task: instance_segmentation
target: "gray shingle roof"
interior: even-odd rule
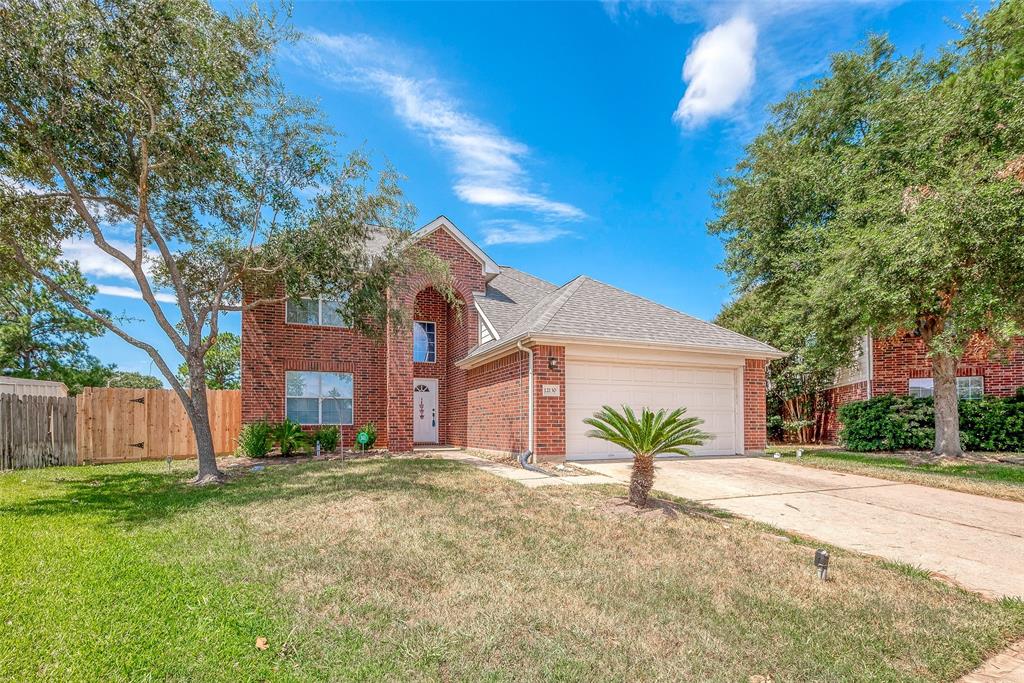
[[[499,335],[504,336],[508,330],[547,294],[558,289],[554,284],[523,272],[506,266],[500,266],[500,273],[489,282],[483,295],[476,295],[475,300]]]
[[[734,352],[747,352],[757,356],[775,356],[781,353],[766,344],[585,276],[581,276],[558,288],[541,292],[539,286],[531,289],[530,295],[542,294],[525,312],[522,305],[513,306],[507,303],[500,310],[501,328],[483,302],[490,297],[476,299],[497,330],[501,339],[478,346],[469,353],[469,359],[530,336],[547,335],[659,344]],[[512,323],[507,322],[515,312],[521,312],[519,318]],[[492,301],[486,304],[499,313],[499,307]],[[524,274],[514,271],[517,277]]]

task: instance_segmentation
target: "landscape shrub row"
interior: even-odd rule
[[[283,422],[274,424],[263,421],[252,422],[243,426],[238,439],[238,452],[249,457],[263,457],[270,453],[276,445],[279,449],[281,455],[286,456],[313,449],[318,441],[322,452],[333,452],[337,449],[340,439],[340,429],[336,426],[321,426],[311,434],[304,431],[299,424],[287,419]],[[360,446],[367,448],[372,448],[377,438],[377,429],[373,423],[367,423],[358,432],[366,434],[366,443]]]
[[[934,406],[932,398],[919,398],[888,394],[865,400],[848,403],[839,408],[838,416],[842,426],[839,435],[841,445],[852,451],[922,450],[933,448],[934,443]],[[987,397],[979,400],[964,400],[959,403],[961,441],[965,450],[978,451],[1024,452],[1024,388],[1020,388],[1012,398]]]

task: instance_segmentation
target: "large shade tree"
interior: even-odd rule
[[[899,58],[886,38],[872,37],[862,51],[833,56],[831,74],[773,108],[772,118],[718,194],[719,215],[709,230],[724,237],[727,255],[724,267],[731,274],[738,295],[801,313],[791,320],[804,336],[850,357],[859,335],[909,333],[921,336],[931,358],[936,414],[935,454],[961,455],[955,376],[958,362],[971,345],[987,344],[997,353],[1024,325],[1024,3],[1014,0],[968,18],[960,41],[931,61],[919,56]]]
[[[344,313],[360,331],[376,336],[401,316],[388,294],[415,271],[426,271],[444,293],[451,293],[443,264],[407,244],[407,232],[370,226],[408,226],[411,214],[392,171],[374,174],[365,157],[357,153],[339,158],[336,138],[312,106],[285,93],[272,66],[276,46],[294,37],[278,17],[258,10],[219,12],[202,0],[15,0],[0,5],[0,259],[13,262],[96,323],[147,353],[185,407],[195,434],[199,458],[197,482],[220,480],[209,426],[205,387],[207,353],[217,341],[222,315],[286,298],[321,294],[347,303]],[[43,245],[56,253],[67,239],[86,239],[133,278],[158,330],[187,364],[188,382],[183,385],[153,341],[136,335],[61,282],[73,265],[61,257],[41,259],[25,245]],[[170,293],[174,303],[166,307],[156,300],[158,292]]]

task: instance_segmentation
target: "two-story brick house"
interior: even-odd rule
[[[582,420],[606,404],[673,408],[682,406],[705,420],[704,429],[714,436],[697,453],[728,454],[762,451],[765,446],[765,362],[784,354],[762,343],[581,275],[561,287],[495,262],[443,216],[415,232],[416,243],[444,258],[451,268],[460,305],[452,306],[426,282],[410,288],[404,306],[413,313],[410,330],[391,330],[384,341],[374,341],[344,326],[328,302],[313,300],[265,304],[244,313],[242,325],[242,421],[293,419],[305,425],[340,424],[345,445],[352,444],[357,429],[370,420],[378,426],[381,445],[402,452],[421,444],[442,444],[510,453],[532,450],[540,459],[611,457],[625,454],[605,442],[587,438]]]
[[[911,333],[894,337],[877,339],[868,334],[862,338],[853,364],[839,373],[835,385],[830,391],[830,410],[826,420],[825,437],[832,442],[837,438],[840,425],[837,418],[837,410],[842,404],[885,394],[931,396],[933,387],[931,364],[925,345],[921,338]],[[1013,395],[1019,387],[1024,386],[1024,338],[1016,338],[1008,354],[992,354],[984,344],[978,344],[969,349],[957,369],[957,389],[960,400],[969,400],[989,396],[1003,397]]]

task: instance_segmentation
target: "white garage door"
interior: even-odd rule
[[[697,416],[705,421],[700,429],[713,435],[705,445],[691,449],[693,454],[708,455],[726,455],[741,452],[742,444],[737,431],[740,397],[736,384],[737,371],[732,368],[710,368],[620,364],[571,360],[566,362],[566,450],[568,459],[594,459],[629,456],[625,451],[605,441],[584,436],[589,427],[582,422],[606,404],[616,408],[627,404],[636,411],[645,406],[653,409],[687,407],[687,416]]]

